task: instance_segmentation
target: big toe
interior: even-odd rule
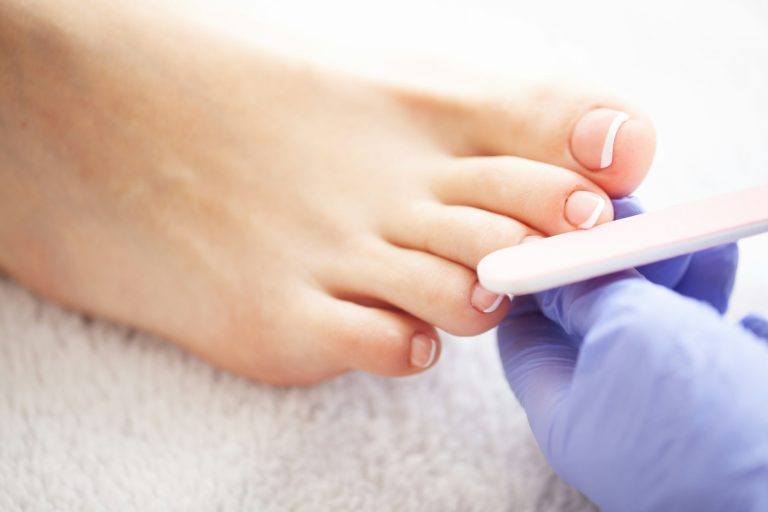
[[[655,151],[655,130],[650,120],[637,109],[624,102],[597,94],[575,92],[561,87],[537,86],[509,92],[502,98],[487,99],[480,103],[472,102],[463,113],[473,120],[470,130],[463,130],[470,139],[467,150],[476,154],[512,155],[556,165],[578,172],[599,186],[612,197],[622,197],[632,192],[642,181],[650,168]]]

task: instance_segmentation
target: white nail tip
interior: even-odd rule
[[[437,346],[437,344],[435,340],[430,338],[431,346],[430,353],[427,361],[424,365],[423,368],[427,368],[431,366],[436,356]]]
[[[601,214],[605,208],[605,203],[604,199],[599,196],[595,196],[596,204],[594,209],[591,215],[584,222],[577,226],[580,229],[590,229],[595,225]]]
[[[503,300],[505,296],[506,295],[499,295],[493,303],[487,308],[483,310],[483,313],[491,313],[497,310]]]
[[[623,123],[629,119],[629,115],[623,112],[619,112],[613,120],[606,134],[601,154],[600,169],[608,168],[613,162],[613,157],[614,143],[619,129]]]

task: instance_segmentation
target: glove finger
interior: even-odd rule
[[[551,322],[538,312],[507,316],[498,328],[498,346],[506,377],[510,387],[525,410],[533,432],[542,447],[546,446],[545,442],[557,410],[564,401],[569,389],[578,354],[578,350],[573,342],[558,325]]]
[[[686,273],[693,255],[688,254],[665,260],[656,262],[636,268],[645,278],[654,283],[670,288],[675,288]]]
[[[756,314],[749,314],[740,321],[741,326],[747,329],[760,338],[768,342],[768,320]]]
[[[646,277],[649,281],[670,288],[675,287],[687,270],[690,259],[690,255],[684,255],[672,259],[656,262],[640,267],[637,270]],[[637,198],[631,196],[624,198],[613,200],[614,214],[614,219],[619,219],[634,216],[645,212]]]
[[[711,304],[721,315],[727,310],[731,293],[733,289],[738,261],[738,248],[736,244],[727,244],[698,252],[693,254],[686,271],[675,288],[678,293]]]

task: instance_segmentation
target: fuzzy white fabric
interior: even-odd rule
[[[493,333],[469,340],[446,337],[444,353],[437,367],[421,376],[393,380],[355,373],[309,389],[277,389],[227,376],[166,343],[143,334],[68,312],[30,294],[8,278],[0,280],[0,510],[79,510],[397,510],[401,511],[592,510],[592,505],[548,470],[528,430],[525,417],[507,388],[497,358]],[[378,49],[416,49],[446,60],[464,61],[472,69],[518,72],[521,66],[534,75],[556,72],[616,89],[648,110],[657,123],[660,145],[653,173],[639,193],[651,208],[768,180],[768,15],[764,2],[692,3],[661,0],[626,3],[592,1],[519,4],[502,0],[364,3],[335,0],[248,3],[252,18],[242,15],[245,2],[229,1],[233,33],[256,19],[313,37],[350,41],[374,54]],[[733,308],[738,315],[750,310],[768,312],[768,236],[746,241]],[[210,15],[212,7],[201,0],[193,8]]]

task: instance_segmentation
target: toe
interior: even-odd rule
[[[633,118],[627,113],[609,108],[595,108],[583,115],[576,123],[571,133],[570,148],[572,157],[588,170],[591,178],[610,187],[611,194],[616,197],[622,197],[631,193],[642,180],[650,167],[655,149],[655,135],[652,126],[648,120],[641,118]]]
[[[539,234],[522,223],[503,215],[467,206],[449,206],[433,202],[426,202],[414,205],[409,210],[403,210],[388,218],[382,229],[383,235],[389,242],[400,247],[427,252],[460,264],[471,269],[475,269],[480,260],[486,255],[498,249],[518,244],[527,236]]]
[[[609,198],[599,187],[576,172],[551,165],[515,157],[482,157],[461,159],[456,167],[439,175],[436,181],[435,192],[437,198],[445,204],[469,206],[512,218],[536,231],[549,235],[559,234],[577,229],[587,229],[595,225],[612,220],[613,212]]]
[[[502,320],[507,307],[507,300],[497,300],[498,296],[477,291],[477,277],[473,271],[461,265],[422,251],[403,249],[380,240],[354,259],[359,263],[353,268],[339,268],[334,272],[337,289],[330,291],[338,296],[371,297],[414,315],[425,322],[455,335],[466,336],[478,334],[491,328]]]
[[[327,339],[326,348],[332,353],[330,357],[336,360],[347,369],[355,369],[388,376],[397,376],[408,375],[420,372],[433,366],[440,357],[440,340],[434,328],[414,317],[405,313],[364,306],[338,299],[331,299],[332,303],[321,318],[323,335]]]
[[[596,183],[612,197],[620,197],[628,194],[638,186],[649,170],[655,150],[655,131],[649,119],[635,108],[621,101],[600,95],[568,91],[556,86],[535,86],[507,94],[504,99],[493,98],[467,108],[476,110],[472,116],[478,128],[469,136],[474,138],[473,150],[486,154],[507,154],[545,162],[577,171]]]

